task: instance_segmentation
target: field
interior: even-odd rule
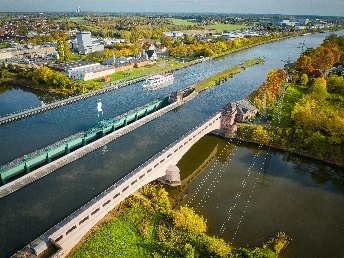
[[[212,25],[207,25],[203,27],[207,30],[224,31],[222,30],[232,31],[242,29],[250,28],[250,26],[241,25],[231,24],[216,24]]]
[[[166,61],[168,62],[160,62],[155,64],[137,68],[133,68],[126,71],[116,72],[110,75],[109,75],[111,83],[112,82],[120,81],[127,80],[128,80],[157,73],[161,73],[173,70],[174,69],[183,66],[183,64],[178,62],[170,61]],[[100,82],[100,78],[95,80],[90,80],[85,83],[92,84],[96,82],[96,83],[100,83],[100,85],[107,84],[109,83]]]
[[[176,25],[189,25],[193,26],[194,25],[198,25],[203,28],[204,31],[202,32],[218,31],[224,31],[222,30],[232,31],[241,29],[250,28],[250,26],[239,25],[233,24],[217,24],[201,26],[198,24],[194,22],[187,21],[187,20],[173,18],[169,18],[167,19],[171,21]],[[200,33],[203,31],[201,30],[197,30],[198,33]],[[189,32],[191,31],[186,31]]]
[[[277,258],[277,254],[273,251],[271,244],[275,246],[275,241],[265,244],[263,248],[257,248],[252,251],[244,248],[240,249],[241,256],[235,255],[239,250],[232,249],[230,245],[220,238],[211,237],[206,234],[207,227],[206,222],[203,217],[195,213],[192,209],[185,207],[181,207],[177,210],[172,210],[167,192],[163,189],[153,188],[149,185],[140,190],[142,194],[129,196],[120,206],[120,208],[101,223],[80,243],[69,257],[73,258],[98,257],[135,257],[139,258],[152,257],[156,258],[205,257],[266,257]],[[259,252],[261,254],[267,254],[269,256],[253,256]],[[286,244],[281,243],[283,247]]]

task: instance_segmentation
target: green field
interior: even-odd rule
[[[194,22],[192,22],[182,19],[173,18],[169,18],[167,19],[171,21],[176,25],[185,25],[183,26],[192,25],[190,26],[198,25],[204,29],[204,30],[208,30],[223,31],[223,30],[232,31],[240,29],[250,28],[250,26],[241,25],[231,24],[217,24],[202,26]]]
[[[191,22],[183,19],[169,18],[167,19],[169,20],[175,24],[176,25],[184,25],[188,26],[189,25],[194,26],[192,25],[197,25],[197,23]]]
[[[172,61],[169,61],[165,62],[159,62],[155,64],[137,68],[133,68],[126,71],[116,72],[108,76],[110,77],[110,82],[114,82],[133,79],[136,78],[153,74],[158,73],[162,73],[170,71],[179,67],[182,67],[184,64],[178,62]],[[96,83],[100,83],[100,85],[108,84],[108,82],[104,83],[105,82],[100,82],[100,78],[95,80],[90,80],[85,83],[92,84],[96,82]]]
[[[0,49],[7,48],[9,47],[9,44],[5,43],[4,44],[0,44]]]
[[[231,24],[216,24],[212,25],[202,26],[206,29],[209,30],[224,31],[222,30],[232,31],[242,29],[250,28],[250,26],[241,25]]]
[[[70,62],[75,62],[81,60],[81,55],[79,54],[73,53],[71,57]]]

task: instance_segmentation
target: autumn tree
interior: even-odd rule
[[[307,74],[303,74],[300,79],[300,81],[301,85],[305,86],[305,84],[306,86],[309,80]]]
[[[57,41],[57,51],[59,56],[58,61],[63,63],[64,62],[68,62],[71,58],[72,54],[69,48],[67,42],[63,39],[61,39]]]
[[[312,88],[315,93],[319,96],[325,97],[327,93],[327,81],[323,78],[317,78],[314,83]]]

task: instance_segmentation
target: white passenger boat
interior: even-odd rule
[[[162,86],[172,83],[174,79],[174,77],[172,73],[166,73],[164,74],[160,74],[149,77],[143,84],[143,88],[148,89],[154,89],[159,88]]]

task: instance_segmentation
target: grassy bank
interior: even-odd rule
[[[101,223],[87,236],[82,241],[78,247],[74,250],[70,256],[74,258],[83,257],[187,257],[265,257],[269,258],[276,257],[288,243],[288,237],[281,233],[261,246],[253,249],[239,248],[231,246],[220,238],[207,236],[207,224],[202,216],[198,215],[191,209],[186,207],[182,207],[177,210],[172,210],[167,193],[162,187],[149,185],[141,189],[141,194],[137,195],[133,195],[128,198],[120,205],[118,209],[109,216]]]
[[[135,78],[161,73],[172,71],[178,69],[183,68],[188,63],[182,63],[174,61],[160,61],[154,64],[148,65],[147,65],[143,67],[133,68],[126,71],[122,71],[113,73],[114,74],[109,75],[110,79],[110,82],[116,83],[121,81],[134,79]],[[102,83],[100,79],[96,79],[94,80],[90,80],[86,82],[86,83],[91,85],[95,83],[99,83],[101,86],[109,83],[107,82],[103,82]]]
[[[236,74],[239,73],[249,67],[258,64],[262,64],[264,61],[261,59],[251,59],[239,65],[231,67],[212,76],[206,78],[202,80],[195,83],[194,85],[197,92],[200,92],[214,86],[219,84],[225,81],[230,77],[231,77]]]

